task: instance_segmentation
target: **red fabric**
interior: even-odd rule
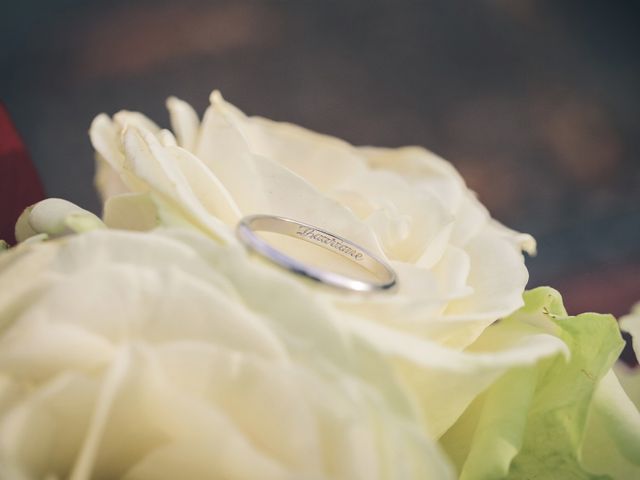
[[[14,228],[17,218],[26,207],[44,198],[44,189],[25,147],[10,119],[9,115],[5,107],[0,102],[0,238],[11,244],[15,243]]]

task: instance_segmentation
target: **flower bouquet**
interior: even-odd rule
[[[101,218],[62,199],[48,199],[26,208],[15,228],[18,244],[0,254],[0,478],[21,480],[150,479],[344,480],[423,479],[640,479],[640,375],[615,365],[624,343],[614,317],[592,313],[568,316],[559,293],[549,287],[525,291],[528,275],[522,253],[535,254],[535,239],[494,221],[451,164],[421,147],[395,148],[361,147],[293,125],[244,115],[216,91],[202,120],[187,103],[172,97],[167,102],[172,130],[162,129],[142,114],[128,111],[95,117],[89,134],[96,153],[96,184],[104,204]],[[278,220],[279,229],[261,234],[249,228],[250,243],[237,234],[237,225],[253,214]],[[621,320],[640,351],[640,311]],[[349,288],[354,285],[376,286],[383,267],[392,275],[383,288]],[[282,234],[290,223],[306,228],[303,238]],[[333,278],[356,280],[335,286]]]

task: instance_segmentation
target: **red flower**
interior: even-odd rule
[[[28,153],[13,124],[5,107],[0,102],[0,238],[10,243],[15,243],[14,232],[15,222],[20,214],[26,207],[43,199],[44,195],[44,190],[37,172],[32,163]]]

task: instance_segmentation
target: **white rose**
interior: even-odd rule
[[[139,113],[121,111],[112,119],[100,114],[89,131],[100,160],[97,183],[106,201],[120,192],[149,192],[174,209],[175,213],[221,240],[229,241],[237,221],[244,215],[259,213],[281,215],[324,227],[357,242],[391,262],[400,274],[400,290],[396,295],[360,303],[361,314],[378,318],[394,317],[394,329],[420,330],[420,334],[457,347],[470,344],[488,324],[520,307],[528,275],[520,249],[535,250],[533,238],[506,229],[492,219],[450,164],[418,146],[398,149],[357,148],[335,138],[315,133],[294,125],[244,115],[215,92],[201,124],[191,106],[173,97],[167,103],[176,137]],[[118,201],[107,201],[107,216],[117,209]]]
[[[389,149],[354,147],[338,139],[315,133],[296,126],[244,115],[215,92],[202,122],[190,106],[174,97],[167,102],[175,135],[158,127],[142,114],[123,111],[112,118],[100,114],[93,122],[90,135],[98,156],[97,183],[105,200],[105,222],[112,227],[147,229],[159,224],[196,227],[222,244],[235,245],[234,228],[241,216],[258,213],[280,215],[323,227],[362,245],[390,262],[399,275],[399,288],[392,294],[365,297],[324,290],[305,280],[296,279],[308,294],[322,295],[346,330],[370,343],[396,361],[397,369],[411,387],[426,382],[445,383],[458,390],[454,398],[432,395],[418,387],[415,392],[426,423],[437,437],[448,429],[475,396],[503,373],[509,364],[501,361],[482,361],[471,367],[447,358],[472,344],[490,324],[518,309],[528,277],[521,250],[533,251],[536,245],[530,236],[514,232],[493,221],[450,164],[420,147]],[[536,362],[537,356],[517,362]]]
[[[198,235],[181,232],[140,233],[99,230],[47,242],[20,246],[0,256],[0,478],[13,480],[114,478],[135,479],[343,479],[348,480],[452,478],[452,469],[433,441],[420,427],[416,411],[380,356],[364,343],[348,339],[323,305],[304,293],[304,287],[284,273],[248,260],[242,248],[222,247]]]

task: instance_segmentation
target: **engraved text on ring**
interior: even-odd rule
[[[342,254],[350,257],[358,261],[363,258],[364,254],[349,245],[334,237],[319,231],[313,228],[303,226],[299,226],[296,235],[303,237],[308,240],[328,246],[336,250]]]

